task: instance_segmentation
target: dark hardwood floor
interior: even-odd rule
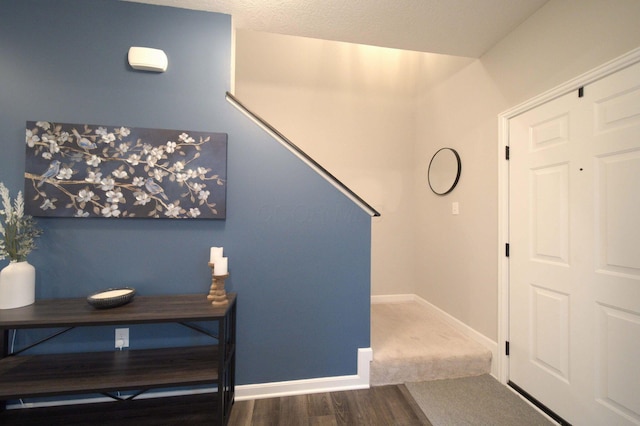
[[[228,426],[322,426],[326,425],[371,426],[404,426],[431,425],[404,385],[389,385],[360,390],[333,392],[235,402]],[[46,407],[23,410],[8,410],[0,413],[0,425],[23,426],[61,425],[90,426],[215,426],[216,421],[212,414],[212,394],[191,395],[193,396],[135,400],[90,405]],[[112,404],[117,404],[117,411]]]
[[[399,426],[432,425],[413,399],[404,385],[388,385],[359,390],[323,393],[235,402],[228,426],[278,426],[333,425]]]

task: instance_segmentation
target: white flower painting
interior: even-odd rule
[[[26,127],[25,207],[27,214],[34,216],[67,217],[222,219],[226,218],[226,184],[227,134],[220,133],[111,126],[28,121]]]

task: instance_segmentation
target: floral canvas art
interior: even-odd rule
[[[33,216],[67,217],[224,219],[226,215],[226,183],[227,135],[223,133],[105,126],[99,125],[57,123],[42,121],[28,121],[26,125],[25,212]]]

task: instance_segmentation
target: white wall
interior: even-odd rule
[[[413,189],[413,153],[415,137],[415,96],[422,81],[416,78],[422,64],[430,69],[427,82],[436,81],[470,60],[327,41],[245,31],[238,31],[236,35],[236,96],[247,106],[270,123],[380,212],[382,216],[372,220],[372,294],[415,293],[415,207]]]
[[[497,141],[497,114],[503,109],[504,103],[488,75],[484,72],[480,61],[475,61],[445,82],[423,94],[418,105],[417,135],[415,161],[416,197],[418,216],[414,227],[417,237],[417,251],[419,255],[416,294],[462,321],[491,339],[496,339],[497,315]],[[461,157],[462,171],[458,185],[452,192],[444,196],[435,195],[424,182],[430,159],[436,151],[444,146],[456,149]],[[459,215],[452,215],[452,205],[454,201],[459,203]]]
[[[640,2],[636,0],[552,0],[482,57],[445,81],[422,92],[418,109],[415,174],[419,183],[428,166],[428,158],[440,146],[451,146],[459,150],[463,165],[459,187],[446,197],[437,197],[426,188],[417,186],[418,211],[430,212],[418,217],[415,225],[418,235],[416,245],[422,260],[418,262],[418,277],[417,294],[492,339],[497,339],[497,264],[503,248],[497,239],[498,157],[498,114],[620,55],[640,46]],[[451,216],[451,201],[460,202],[460,216]]]
[[[497,339],[498,202],[497,177],[498,163],[497,114],[640,45],[640,0],[552,0],[480,59],[475,60],[244,31],[237,32],[236,95],[249,107],[263,117],[383,214],[372,223],[372,295],[415,293],[492,339]],[[430,192],[425,178],[430,157],[441,146],[452,146],[460,152],[463,166],[460,184],[449,196],[439,197]],[[460,216],[451,216],[451,201],[460,202]]]

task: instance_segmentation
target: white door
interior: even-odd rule
[[[583,97],[573,92],[513,118],[509,121],[509,238],[510,242],[509,273],[509,380],[573,425],[640,425],[640,63],[584,87]]]

